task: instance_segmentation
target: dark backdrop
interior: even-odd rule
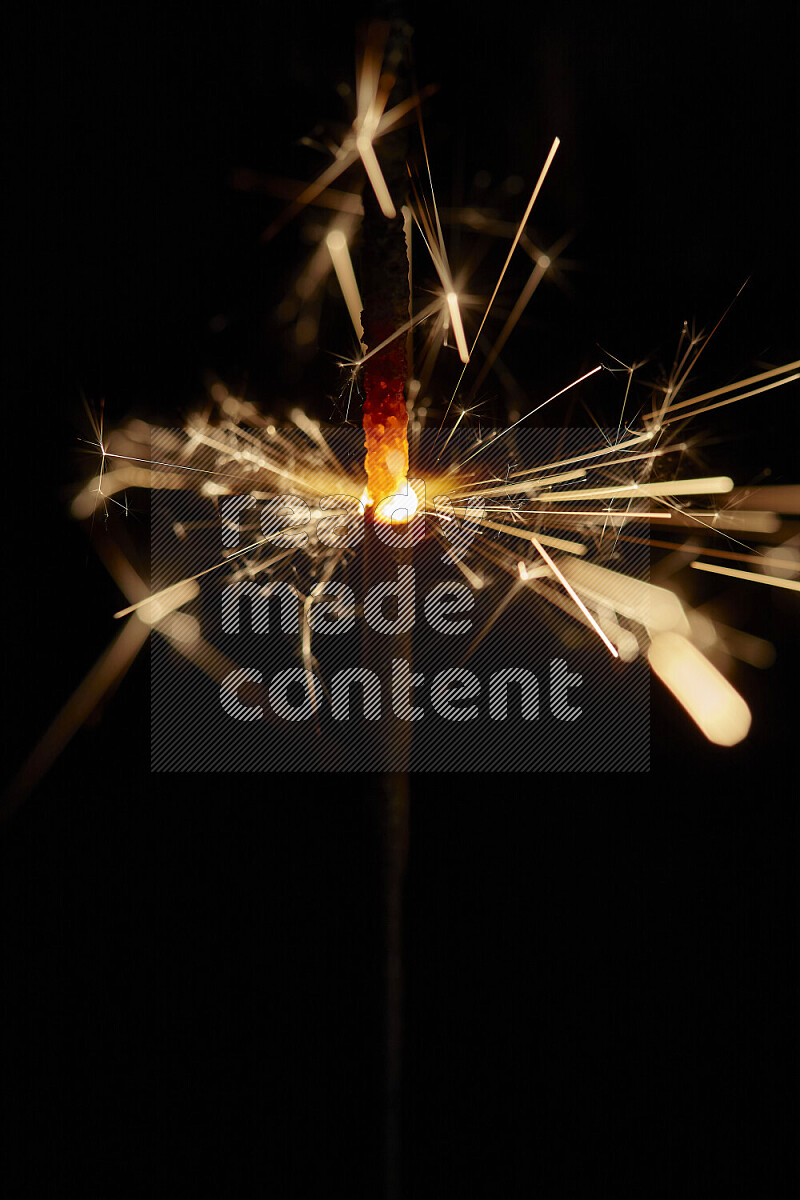
[[[741,602],[743,626],[776,641],[780,657],[771,672],[736,676],[756,712],[752,737],[732,751],[713,749],[654,686],[651,775],[414,778],[406,914],[405,1176],[408,1194],[610,1195],[630,1176],[643,1195],[704,1195],[751,1167],[769,1195],[791,1117],[778,1095],[788,1069],[795,890],[793,596],[764,591]],[[148,668],[145,656],[3,831],[5,914],[3,1028],[8,1042],[7,1127],[26,1173],[17,1195],[62,1194],[71,1182],[93,1196],[199,1189],[211,1179],[218,1194],[380,1194],[381,981],[378,842],[373,781],[269,776],[161,777],[148,774]],[[80,439],[91,437],[82,394],[113,424],[133,414],[174,421],[196,404],[209,369],[251,395],[325,396],[335,389],[327,356],[292,368],[269,316],[299,250],[292,230],[265,251],[258,236],[279,208],[273,199],[230,186],[236,169],[308,177],[316,160],[295,142],[325,117],[343,115],[335,85],[352,75],[354,15],[337,6],[263,6],[246,14],[230,7],[27,10],[12,64],[10,179],[20,208],[7,233],[21,271],[8,291],[17,327],[6,358],[17,368],[6,395],[8,494],[7,765],[13,769],[112,635],[119,594],[67,512],[70,485],[88,470]],[[434,170],[445,194],[475,199],[474,174],[489,171],[493,197],[514,174],[530,185],[555,132],[564,144],[533,221],[545,241],[572,229],[570,292],[536,296],[526,329],[548,348],[531,358],[527,336],[508,344],[515,376],[539,388],[579,370],[600,344],[621,357],[669,361],[683,319],[712,324],[747,276],[751,281],[703,363],[710,386],[796,356],[796,94],[791,57],[796,31],[781,5],[415,7],[417,75],[442,86],[426,110]],[[747,483],[769,466],[773,482],[796,481],[796,389],[721,411],[707,462]],[[339,349],[347,328],[330,316],[325,349]],[[769,1140],[753,1155],[754,1118],[767,1116]]]

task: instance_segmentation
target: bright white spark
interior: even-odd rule
[[[469,361],[469,354],[457,296],[455,292],[451,291],[446,294],[447,302],[460,359],[466,365]]]

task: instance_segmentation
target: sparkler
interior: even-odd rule
[[[357,145],[370,183],[363,196],[364,213],[361,238],[364,305],[363,318],[363,341],[367,349],[363,362],[363,421],[366,451],[365,469],[367,476],[366,501],[379,518],[390,519],[395,506],[394,496],[407,493],[408,462],[407,415],[405,396],[407,372],[406,342],[401,333],[410,312],[408,253],[403,214],[397,212],[405,198],[407,143],[403,130],[395,130],[382,140],[380,166],[371,142],[382,109],[380,64],[374,38],[368,45],[359,79],[358,99],[359,105]],[[404,97],[403,80],[395,78],[398,70],[402,72],[404,28],[395,24],[385,51],[394,64],[389,79],[393,84],[392,98],[396,106]]]
[[[95,525],[96,539],[127,601],[117,614],[123,625],[115,642],[51,727],[18,780],[16,796],[24,794],[152,635],[220,683],[236,666],[207,639],[195,608],[200,574],[152,592],[114,540],[130,490],[190,492],[207,501],[211,527],[221,499],[246,494],[269,503],[290,489],[309,505],[309,537],[301,544],[283,544],[286,528],[253,535],[206,570],[225,580],[288,583],[309,616],[328,580],[356,571],[357,555],[322,532],[331,515],[321,498],[339,494],[357,519],[365,505],[377,521],[412,517],[419,495],[408,486],[409,477],[425,480],[424,514],[430,533],[449,551],[445,522],[460,520],[484,500],[468,555],[450,560],[473,589],[495,594],[494,620],[513,596],[526,595],[535,615],[547,610],[625,665],[643,658],[711,742],[733,746],[748,734],[750,711],[721,669],[732,656],[766,665],[771,649],[685,603],[671,581],[647,582],[627,573],[621,550],[642,541],[680,556],[683,566],[749,585],[800,591],[798,564],[781,516],[799,510],[800,488],[739,490],[728,475],[679,476],[679,462],[700,443],[688,430],[690,420],[792,383],[800,379],[800,361],[773,366],[737,383],[691,394],[691,373],[708,338],[684,335],[666,388],[649,388],[647,416],[625,420],[638,386],[638,368],[611,362],[625,385],[617,431],[599,433],[594,447],[521,465],[514,461],[516,429],[545,408],[555,413],[564,394],[596,384],[600,364],[529,404],[518,421],[486,434],[475,399],[537,289],[558,262],[559,244],[542,252],[527,239],[526,224],[559,148],[555,138],[519,220],[513,228],[503,267],[477,321],[465,296],[469,276],[452,268],[422,135],[430,194],[415,180],[411,202],[405,194],[406,153],[397,129],[418,100],[393,97],[375,45],[370,44],[359,76],[357,118],[326,172],[298,193],[269,236],[307,204],[335,212],[297,289],[298,305],[318,293],[333,268],[363,353],[343,362],[343,395],[363,393],[364,463],[342,459],[333,432],[300,408],[291,413],[290,429],[216,382],[207,409],[191,417],[182,430],[156,435],[136,421],[110,434],[95,429],[100,468],[74,499],[73,515]],[[392,1007],[389,1014],[390,1077],[398,1068],[400,891],[407,830],[407,780],[392,779],[384,808]],[[462,367],[431,449],[420,438],[430,420],[429,397],[450,333]],[[479,360],[483,333],[517,252],[533,258],[531,275],[493,342]],[[416,306],[408,283],[409,215],[441,289]],[[309,679],[317,668],[311,626],[304,620],[298,651]],[[362,196],[329,186],[361,163],[365,179]],[[362,214],[362,260],[357,271],[348,249]],[[413,329],[424,335],[416,374],[407,339]],[[636,537],[643,522],[656,525],[657,539]],[[193,532],[178,521],[174,528],[176,547]],[[750,543],[770,537],[769,552]],[[109,538],[99,526],[98,514],[108,522]]]
[[[77,493],[72,512],[82,521],[121,514],[130,489],[192,491],[212,502],[244,491],[267,499],[290,487],[307,498],[315,533],[301,547],[277,548],[277,534],[257,539],[215,564],[219,577],[290,579],[304,604],[313,605],[318,582],[353,560],[348,550],[319,538],[320,496],[333,493],[350,498],[354,511],[389,498],[376,517],[391,520],[401,509],[411,515],[418,495],[406,486],[409,472],[426,482],[425,516],[441,539],[441,501],[447,498],[457,519],[478,495],[488,501],[469,555],[455,564],[474,587],[502,577],[592,631],[601,650],[630,660],[643,655],[710,740],[737,741],[747,730],[739,716],[727,731],[706,717],[731,686],[699,665],[712,647],[722,665],[746,640],[712,619],[692,656],[668,637],[650,654],[652,639],[666,633],[696,641],[699,617],[673,589],[630,578],[618,564],[620,547],[642,541],[680,554],[684,565],[748,585],[798,591],[796,553],[783,532],[782,516],[800,508],[800,485],[737,490],[729,477],[682,478],[669,466],[699,445],[698,437],[686,432],[692,419],[798,381],[800,360],[779,364],[732,383],[691,395],[691,374],[710,336],[684,330],[668,383],[652,390],[649,410],[638,422],[624,423],[641,369],[614,361],[604,366],[625,380],[619,428],[585,452],[503,471],[501,457],[511,455],[513,430],[568,391],[585,385],[601,364],[529,408],[514,424],[487,437],[457,391],[475,357],[480,336],[516,251],[522,249],[534,259],[534,271],[477,372],[471,392],[493,367],[538,284],[558,262],[558,248],[540,252],[529,240],[525,226],[559,148],[555,138],[519,222],[508,228],[510,248],[468,347],[461,302],[465,281],[454,283],[419,112],[420,95],[394,95],[398,58],[386,70],[386,30],[368,40],[359,71],[356,118],[329,166],[314,183],[297,189],[275,184],[273,191],[297,193],[268,236],[312,203],[335,213],[323,238],[324,259],[315,256],[296,289],[301,300],[315,294],[333,266],[356,332],[367,348],[361,356],[343,360],[348,398],[360,387],[364,395],[365,469],[338,461],[323,425],[298,409],[291,415],[297,436],[289,439],[275,421],[216,382],[208,411],[191,417],[182,431],[162,436],[163,456],[152,456],[149,430],[138,421],[110,434],[95,428],[101,470]],[[130,602],[117,615],[132,624],[64,709],[22,772],[19,788],[27,789],[153,633],[218,677],[230,664],[209,646],[195,617],[184,611],[197,593],[192,579],[153,596],[113,541],[103,555]],[[419,438],[429,419],[429,386],[449,331],[453,330],[463,371],[448,400],[432,454],[424,455]],[[410,214],[443,290],[433,300],[413,309],[408,284],[406,230]],[[430,194],[414,179],[414,199],[405,204],[406,140],[400,125],[417,115]],[[367,179],[361,196],[331,186],[361,161]],[[363,213],[361,291],[348,247],[359,213]],[[417,376],[406,354],[406,337],[416,327],[425,333]],[[642,539],[625,531],[632,522],[656,522],[660,536]],[[472,448],[454,455],[453,434],[474,429]],[[454,218],[481,230],[492,223],[471,212]],[[313,664],[311,637],[305,633],[301,655],[309,673]],[[773,540],[768,552],[738,540],[752,535]],[[672,652],[681,663],[681,685],[663,663]],[[747,568],[699,559],[738,556]],[[534,551],[534,560],[519,560],[520,540]],[[709,508],[697,508],[694,497],[711,496]],[[685,686],[693,671],[702,687]]]
[[[6,468],[25,479],[9,503],[8,767],[34,752],[15,792],[32,802],[8,828],[10,955],[20,986],[9,1007],[22,1113],[85,1093],[111,1140],[95,1175],[125,1154],[125,1117],[154,1078],[156,1111],[131,1122],[134,1159],[158,1124],[209,1172],[217,1145],[224,1192],[252,1174],[315,1176],[316,1192],[345,1172],[353,1192],[382,1197],[383,1080],[400,1072],[400,976],[406,973],[402,1192],[468,1174],[467,1193],[513,1193],[528,1173],[546,1190],[594,1190],[611,1130],[593,1100],[610,1096],[625,1131],[644,1085],[699,1077],[700,1101],[666,1104],[666,1141],[675,1144],[745,1059],[774,1059],[786,937],[780,935],[788,824],[781,774],[792,748],[794,618],[800,573],[800,477],[792,465],[799,371],[790,334],[793,228],[787,221],[788,33],[763,10],[714,14],[549,7],[512,19],[500,9],[421,16],[442,48],[420,72],[420,86],[442,69],[457,87],[431,102],[392,96],[382,55],[368,74],[378,127],[358,132],[362,82],[330,92],[333,122],[320,125],[325,89],[349,71],[340,10],[261,6],[254,16],[154,20],[141,11],[63,40],[63,21],[37,38],[16,108],[30,160],[12,169],[31,219],[19,237],[26,268],[14,307],[38,300],[13,354],[26,378],[9,392]],[[396,563],[364,560],[384,527],[366,468],[364,391],[382,341],[404,347],[405,368],[389,370],[407,417],[399,478],[384,454],[391,496],[416,479],[426,538],[409,551],[418,579],[413,647],[366,631],[361,602]],[[480,718],[448,729],[433,711],[424,564],[475,597],[473,629],[444,651],[480,679]],[[410,770],[431,770],[418,750],[430,724],[451,755],[430,778],[349,774],[335,755],[333,701],[348,700],[352,721],[337,725],[342,749],[356,732],[385,771],[392,648],[426,679],[415,687]],[[364,201],[405,230],[397,313],[367,342],[362,314],[372,301],[363,263]],[[584,719],[621,710],[603,680],[632,698],[601,770],[550,778],[552,740],[586,744]],[[336,686],[341,642],[323,631],[333,585],[352,589],[356,619],[344,658],[382,679],[381,719],[364,719],[373,688]],[[545,645],[584,673],[583,718],[560,726],[551,718]],[[320,683],[319,711],[291,726],[271,707],[270,684],[288,666]],[[492,674],[513,664],[537,673],[540,715],[523,724],[524,690],[511,683],[505,727],[488,710]],[[244,666],[264,670],[235,694],[264,715],[238,727],[219,703],[221,685]],[[265,747],[252,759],[215,743],[191,766],[205,707],[228,742]],[[512,1109],[530,1091],[555,1161],[540,1156]],[[289,492],[308,506],[299,530],[260,518]],[[187,769],[150,759],[149,723],[156,748],[185,735]],[[398,130],[408,141],[395,196],[386,140]],[[707,334],[750,270],[754,280],[709,345]],[[168,674],[183,702],[170,707],[149,694]],[[83,721],[87,725],[41,788],[35,782]],[[687,328],[673,362],[672,334],[696,311],[706,334]],[[219,621],[237,587],[239,638]],[[87,392],[97,428],[74,412],[77,386]],[[719,1173],[718,1153],[705,1164],[687,1147],[695,1175]],[[222,546],[235,499],[254,498]],[[556,134],[563,139],[523,222]],[[510,774],[490,758],[505,733]],[[635,777],[612,774],[629,745]],[[534,963],[533,987],[517,987],[525,959]],[[402,893],[411,801],[410,874]]]

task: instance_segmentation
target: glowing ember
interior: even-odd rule
[[[408,471],[407,415],[404,391],[406,368],[405,340],[398,336],[365,363],[364,374],[365,400],[363,410],[363,424],[365,435],[368,504],[381,506],[380,502],[398,494],[405,500]],[[392,336],[393,329],[377,330],[373,328],[368,331],[374,344]]]

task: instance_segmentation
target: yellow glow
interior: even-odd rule
[[[650,666],[692,718],[709,741],[721,746],[732,746],[742,741],[748,733],[751,722],[750,710],[744,700],[712,663],[689,640],[674,632],[661,632],[653,638],[648,654]]]
[[[383,499],[375,510],[374,519],[387,524],[406,524],[417,512],[419,505],[419,499],[414,489],[407,484],[404,491],[400,491]],[[366,506],[371,503],[368,493],[365,489],[361,499]]]

